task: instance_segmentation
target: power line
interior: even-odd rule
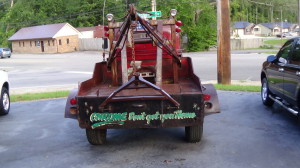
[[[94,14],[98,12],[103,12],[103,9],[101,8],[97,8],[91,11],[83,12],[77,12],[69,14],[62,15],[60,16],[56,16],[40,19],[35,19],[26,21],[16,22],[11,22],[5,24],[7,25],[11,25],[28,24],[38,22],[46,22],[46,21],[62,19],[66,18],[70,20],[71,18],[80,16],[81,15]],[[123,6],[108,8],[104,9],[107,11],[114,11],[114,13],[119,13],[124,12],[124,13],[126,12],[125,7],[127,7],[121,4]],[[203,1],[193,1],[187,2],[169,3],[177,0],[166,0],[168,1],[163,5],[182,4],[200,3],[205,2]],[[140,7],[143,8],[147,8],[152,6],[143,6],[145,7]],[[123,9],[123,11],[115,11],[118,9]],[[116,20],[122,19],[122,17],[120,18],[116,18]],[[164,2],[161,0],[159,1]],[[59,12],[60,11],[56,12],[59,13]],[[79,19],[77,18],[76,18],[74,19]],[[98,13],[97,16],[99,15]]]
[[[264,2],[266,3],[251,0],[247,0],[248,2],[256,4],[261,5],[272,7],[274,7],[274,3],[269,2],[271,3]],[[290,7],[297,6],[297,4],[281,4],[280,7],[287,6],[285,7]]]
[[[68,18],[76,17],[82,15],[93,14],[99,12],[99,13],[102,12],[103,9],[99,8],[98,10],[98,8],[91,11],[85,12],[79,12],[68,14],[63,15],[59,16],[55,16],[41,19],[36,19],[20,22],[10,22],[5,24],[9,24],[12,25],[25,24],[32,23],[40,21],[40,22],[42,21],[46,21],[59,19]],[[114,11],[118,9],[122,9],[124,7],[115,7],[111,8],[106,8],[109,10],[114,10]]]
[[[46,18],[38,19],[34,19],[25,21],[13,22],[7,22],[3,24],[9,25],[7,24],[12,25],[31,24],[43,22],[53,21],[61,19],[69,20],[73,20],[77,19],[79,20],[81,19],[77,17],[83,16],[90,15],[88,14],[95,16],[102,16],[104,15],[99,13],[102,12],[103,14],[103,9],[104,8],[100,7],[94,9],[90,11],[75,12],[73,13],[66,14],[55,16],[51,16]],[[178,0],[156,0],[158,1],[157,6],[172,5],[179,5],[194,4],[198,4],[207,2],[209,1],[204,1],[202,0],[198,1],[178,2]],[[126,9],[126,4],[118,4],[120,5],[113,7],[104,9],[106,10],[104,11],[114,11],[111,13],[118,14],[119,14],[123,12],[125,15]],[[151,6],[149,5],[147,6],[141,6],[138,8],[143,9],[150,8]],[[253,3],[262,3],[252,0],[247,0],[248,2]],[[119,18],[115,18],[115,20],[120,20],[124,18],[120,17]],[[65,11],[57,11],[54,13],[60,13]],[[80,9],[81,7],[79,8],[75,8],[75,10]],[[3,3],[7,3],[9,2],[5,2]],[[74,8],[71,9],[74,10]]]

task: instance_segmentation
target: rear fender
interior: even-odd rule
[[[68,118],[77,119],[78,115],[78,111],[77,110],[78,110],[77,105],[71,105],[70,101],[72,98],[76,98],[76,97],[78,93],[78,89],[76,88],[74,88],[69,94],[69,96],[68,96],[65,108],[65,118]],[[75,112],[73,111],[77,111],[77,113],[75,114],[72,114],[71,111],[72,109],[73,113]]]
[[[218,97],[216,90],[212,84],[206,84],[202,85],[203,87],[202,92],[203,90],[203,94],[207,94],[210,95],[210,100],[204,102],[205,104],[204,111],[205,115],[215,114],[216,113],[220,113],[220,107]]]

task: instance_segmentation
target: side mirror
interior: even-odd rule
[[[103,42],[102,47],[103,49],[107,49],[108,47],[108,39],[107,38],[103,38]]]
[[[276,57],[273,55],[271,55],[267,57],[267,62],[272,63],[276,60]]]
[[[287,60],[284,58],[280,57],[279,60],[280,64],[284,64],[283,65],[287,64]]]

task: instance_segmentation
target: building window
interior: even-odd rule
[[[259,31],[259,28],[254,28],[254,31],[257,31],[255,32]]]
[[[59,41],[59,45],[62,45],[62,43],[60,39]]]
[[[35,46],[38,47],[40,46],[40,41],[36,40],[38,41],[35,41]]]
[[[48,40],[48,46],[50,46],[50,40]]]
[[[25,44],[23,40],[23,47],[25,47]]]
[[[32,47],[32,41],[30,41],[30,47]]]
[[[19,40],[19,47],[21,47],[21,42]]]
[[[69,38],[67,38],[67,44],[69,44]]]

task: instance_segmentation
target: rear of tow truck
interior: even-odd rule
[[[181,22],[176,20],[174,14],[167,19],[163,20],[154,20],[148,21],[140,17],[133,6],[131,5],[124,22],[114,22],[112,13],[107,15],[108,21],[108,25],[105,29],[110,43],[110,49],[107,61],[99,62],[95,66],[92,78],[81,83],[78,89],[74,89],[70,94],[67,101],[65,113],[65,118],[70,118],[77,119],[80,127],[86,129],[86,135],[88,140],[91,144],[98,145],[106,142],[107,129],[150,128],[185,127],[185,135],[188,142],[198,142],[202,139],[204,116],[206,115],[220,112],[219,104],[217,94],[213,85],[202,85],[199,79],[193,72],[192,61],[189,57],[183,57],[180,48],[180,30]]]

